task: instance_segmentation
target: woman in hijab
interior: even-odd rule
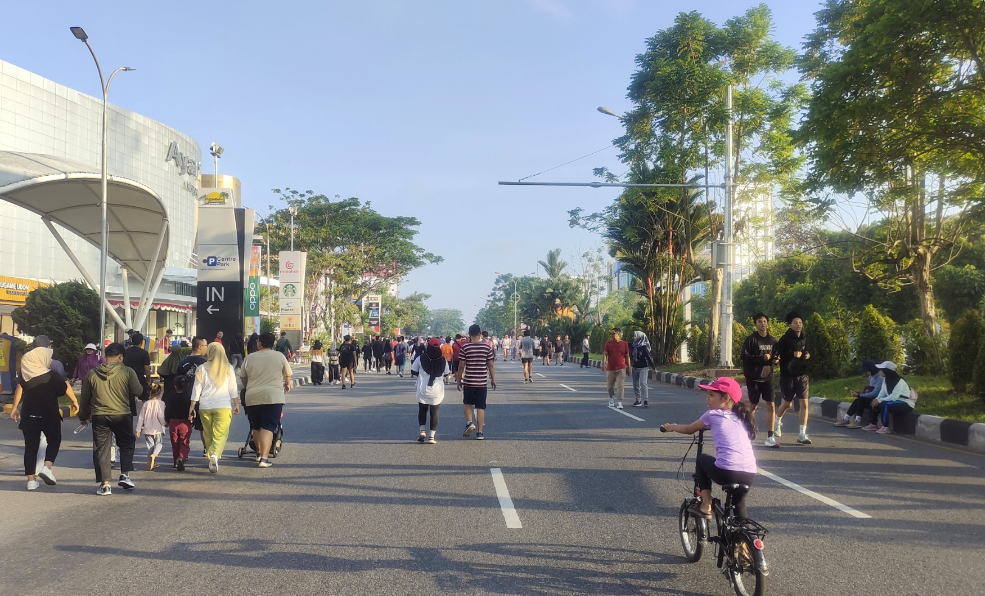
[[[881,375],[874,361],[867,360],[862,363],[862,371],[866,379],[866,387],[861,391],[850,391],[850,395],[855,398],[842,420],[835,421],[834,425],[854,429],[863,428],[862,421],[863,414],[866,409],[872,409],[872,402],[879,394],[886,379]],[[870,416],[870,421],[875,425],[877,418],[874,408]]]
[[[449,372],[448,362],[442,353],[440,347],[441,342],[440,338],[432,338],[423,352],[412,364],[412,372],[417,373],[417,398],[419,406],[418,419],[420,430],[418,443],[436,444],[435,436],[438,420],[438,410],[444,396],[444,383],[441,379]],[[429,413],[430,417],[429,433],[426,432]]]
[[[911,391],[906,381],[901,378],[897,371],[897,365],[891,361],[886,361],[875,365],[884,378],[884,383],[877,396],[872,402],[873,415],[871,424],[867,426],[862,430],[873,430],[879,434],[887,434],[891,432],[888,424],[889,416],[892,414],[912,412],[915,406],[916,397]],[[877,416],[881,421],[881,426],[876,424]]]
[[[632,346],[632,372],[633,386],[636,399],[633,405],[637,407],[648,407],[648,369],[655,369],[655,364],[650,353],[650,345],[647,337],[643,331],[635,331]]]
[[[73,384],[77,380],[81,381],[85,379],[89,371],[97,367],[106,361],[98,354],[96,345],[91,343],[85,346],[84,353],[78,360],[72,377],[69,382]]]
[[[23,434],[25,443],[24,464],[28,490],[36,490],[39,486],[38,477],[48,485],[55,485],[56,481],[52,471],[53,464],[58,453],[61,441],[61,414],[58,404],[58,398],[67,394],[77,412],[78,404],[71,385],[59,373],[51,371],[52,351],[49,347],[37,347],[25,354],[21,361],[21,379],[14,393],[11,418],[20,422],[19,427]],[[42,433],[47,443],[43,466],[37,470],[37,458]]]
[[[206,362],[196,370],[190,402],[199,402],[198,412],[203,428],[202,438],[209,461],[209,472],[218,473],[218,463],[228,437],[231,415],[239,413],[239,395],[234,372],[228,361],[222,344],[215,342],[208,345]],[[196,415],[193,407],[188,414],[191,421]]]
[[[310,357],[311,379],[313,384],[318,385],[322,385],[324,379],[325,365],[325,356],[321,340],[315,340],[312,344],[309,353]]]

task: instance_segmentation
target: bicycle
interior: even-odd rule
[[[714,545],[717,551],[717,566],[732,586],[737,596],[764,596],[768,571],[764,540],[768,530],[753,519],[735,517],[733,501],[735,496],[748,492],[750,486],[741,484],[728,484],[723,486],[726,496],[724,506],[718,498],[712,498],[712,507],[715,535],[710,534],[709,520],[693,516],[687,509],[700,502],[697,475],[693,473],[694,485],[691,497],[684,500],[679,511],[678,527],[686,560],[693,563],[701,559],[706,543]],[[691,448],[697,445],[697,455],[702,455],[704,430],[700,430],[693,440],[680,464],[679,477],[683,472],[683,467]]]

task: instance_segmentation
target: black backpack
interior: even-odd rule
[[[180,393],[191,392],[191,388],[193,387],[197,370],[200,365],[198,364],[192,364],[186,371],[184,375],[176,375],[174,382],[175,392]]]

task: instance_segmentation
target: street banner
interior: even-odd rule
[[[294,346],[300,346],[301,342],[302,316],[304,301],[304,284],[306,257],[306,252],[300,251],[280,251],[279,256],[280,303],[279,308],[281,330],[288,332],[288,338]]]
[[[249,265],[249,272],[247,280],[247,286],[244,291],[245,311],[245,335],[248,336],[253,333],[259,333],[261,316],[260,311],[260,273],[262,253],[262,247],[258,245],[253,245],[251,251]]]
[[[380,333],[381,300],[381,295],[367,295],[363,301],[363,311],[367,313],[369,317],[369,326],[374,333]]]

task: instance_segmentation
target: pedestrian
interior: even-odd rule
[[[631,375],[629,345],[621,339],[621,331],[618,327],[611,330],[611,338],[603,347],[603,368],[606,372],[607,379],[608,407],[614,407],[619,410],[623,409],[624,385],[625,377]]]
[[[148,379],[151,373],[150,368],[150,361],[148,352],[143,347],[144,338],[141,333],[135,332],[130,336],[131,345],[125,349],[123,363],[126,366],[132,369],[136,374],[137,378],[143,389],[142,393],[137,397],[142,401],[146,400],[148,395]],[[137,408],[135,403],[132,409],[135,415]]]
[[[535,356],[536,344],[535,340],[531,336],[530,329],[523,330],[523,338],[520,343],[520,352],[521,360],[524,376],[524,383],[532,383],[532,363]]]
[[[891,432],[888,424],[890,414],[905,414],[913,411],[916,401],[916,396],[905,381],[900,376],[897,371],[897,365],[891,361],[886,361],[876,365],[885,380],[877,396],[872,402],[873,416],[873,423],[863,428],[863,430],[874,430],[879,434],[887,434]],[[876,420],[881,420],[881,426],[876,425]]]
[[[583,339],[582,343],[582,347],[583,357],[579,368],[589,368],[590,366],[589,360],[590,348],[590,339],[587,334]]]
[[[394,361],[398,376],[402,378],[403,376],[407,350],[407,346],[405,342],[405,338],[402,336],[398,336],[397,341],[393,349]]]
[[[259,335],[257,332],[253,332],[248,339],[246,347],[247,354],[249,354],[258,351],[259,348],[258,343],[258,339]]]
[[[372,343],[373,366],[377,374],[382,373],[384,349],[384,342],[381,337],[382,336],[376,335]]]
[[[328,381],[330,385],[338,385],[340,381],[340,368],[339,351],[334,340],[332,342],[331,346],[327,354],[328,362],[329,377]]]
[[[812,445],[811,441],[807,434],[809,395],[809,378],[806,372],[806,364],[810,356],[807,346],[807,336],[802,332],[803,320],[799,313],[792,311],[787,316],[788,331],[777,342],[776,351],[779,359],[781,391],[783,402],[776,411],[776,418],[772,436],[776,439],[781,437],[782,416],[792,404],[794,399],[798,400],[800,425],[797,443],[803,445]],[[767,428],[771,428],[772,419],[767,409]]]
[[[364,364],[364,372],[369,372],[373,365],[373,345],[372,337],[367,338],[362,348],[362,353]]]
[[[166,329],[165,335],[161,342],[161,346],[165,354],[169,354],[173,340],[173,329]]]
[[[163,447],[164,430],[167,425],[167,420],[165,416],[165,407],[161,400],[164,390],[163,384],[152,382],[149,386],[149,399],[143,403],[137,422],[135,437],[139,438],[142,431],[145,436],[145,443],[148,450],[147,471],[152,470],[158,466],[156,459]]]
[[[83,355],[78,360],[73,375],[69,380],[70,384],[74,385],[75,381],[82,380],[87,376],[88,372],[103,363],[104,359],[99,355],[98,350],[95,344],[90,343],[85,346]]]
[[[635,397],[634,407],[648,407],[648,380],[649,370],[655,370],[655,365],[650,352],[650,344],[645,333],[639,330],[634,332],[634,340],[632,346],[632,378]]]
[[[870,409],[870,424],[876,424],[878,417],[876,411],[872,406],[872,402],[880,393],[886,378],[881,374],[875,361],[867,360],[862,363],[862,368],[866,381],[866,387],[861,391],[850,391],[851,396],[855,398],[849,407],[843,419],[834,423],[835,426],[842,426],[852,429],[863,428],[862,420],[865,409]]]
[[[354,375],[354,371],[358,361],[359,348],[354,339],[349,335],[343,336],[343,343],[339,351],[339,363],[341,370],[341,380],[342,388],[345,389],[346,375],[348,374],[351,386],[355,387]]]
[[[385,338],[383,341],[383,362],[387,375],[391,375],[391,370],[393,359],[393,346],[389,338]]]
[[[268,459],[274,436],[280,428],[280,421],[286,401],[286,395],[291,389],[292,370],[286,358],[280,353],[271,349],[274,345],[274,334],[265,333],[259,336],[260,350],[248,356],[241,371],[240,376],[244,390],[244,399],[246,414],[250,423],[251,435],[257,451],[258,468],[269,468],[272,464]]]
[[[749,335],[742,345],[741,356],[743,371],[746,380],[748,397],[751,411],[754,413],[761,399],[765,402],[768,428],[772,428],[772,419],[775,415],[775,410],[773,382],[773,367],[776,363],[776,353],[777,340],[768,332],[768,319],[766,314],[759,312],[754,315],[755,331]],[[777,444],[771,433],[764,444],[768,447],[773,447]]]
[[[541,366],[548,365],[550,361],[553,345],[549,338],[547,334],[541,338],[540,344],[541,354],[542,359]]]
[[[245,348],[243,334],[238,332],[233,339],[228,342],[228,346],[225,346],[228,359],[235,372],[242,364],[244,357]]]
[[[290,361],[293,356],[293,347],[290,341],[287,337],[287,332],[282,330],[280,333],[280,337],[276,342],[276,350],[285,356],[286,359]]]
[[[563,357],[563,362],[567,362],[571,356],[571,343],[570,336],[565,335],[563,342],[564,346]]]
[[[458,389],[463,392],[463,400],[466,425],[464,436],[468,437],[475,430],[477,440],[484,440],[483,432],[489,383],[495,391],[496,385],[494,369],[495,351],[489,344],[482,341],[480,326],[473,324],[469,329],[470,342],[462,346],[460,353],[460,366],[456,377]],[[473,409],[476,417],[473,424]]]
[[[440,339],[434,337],[421,356],[414,360],[412,364],[412,371],[417,373],[417,388],[416,393],[418,404],[418,419],[420,431],[417,441],[421,443],[436,444],[435,436],[438,422],[439,407],[444,397],[444,382],[435,380],[443,378],[449,372],[449,365],[440,348]],[[427,423],[430,416],[430,424]]]
[[[560,335],[557,335],[553,345],[554,352],[555,366],[562,365],[563,367],[564,359],[563,361],[565,350],[564,343]]]
[[[451,366],[454,354],[454,347],[452,344],[452,339],[449,335],[440,346],[440,350],[448,365],[448,369],[444,376],[444,382],[448,384],[448,378],[451,374]]]
[[[534,346],[534,359],[540,360],[541,348],[541,344],[539,336],[533,336]]]
[[[326,366],[326,360],[322,344],[320,340],[315,340],[312,344],[309,354],[310,358],[310,372],[313,385],[322,385]]]
[[[135,439],[133,428],[135,398],[145,391],[133,369],[123,364],[124,348],[120,343],[111,343],[104,350],[106,362],[89,372],[82,385],[78,416],[81,423],[91,425],[93,438],[93,459],[96,481],[99,485],[96,494],[102,496],[111,494],[110,483],[112,441],[114,437],[120,454],[120,474],[118,486],[127,490],[135,489],[135,485],[130,476],[133,466]]]
[[[71,386],[65,378],[50,368],[52,349],[47,347],[36,347],[25,354],[21,359],[20,378],[15,388],[10,416],[16,422],[24,437],[24,468],[27,479],[27,490],[36,490],[39,486],[38,477],[47,485],[57,484],[52,469],[60,447],[61,439],[61,412],[58,406],[58,398],[64,395],[68,397],[75,408],[80,408]],[[37,460],[42,433],[47,443],[43,463],[39,471]]]
[[[203,442],[209,462],[209,471],[214,474],[218,472],[218,461],[221,457],[226,442],[228,438],[231,416],[239,413],[239,396],[235,374],[228,362],[221,344],[214,342],[208,345],[206,362],[197,368],[192,393],[190,397],[191,403],[198,403],[198,410],[190,412],[189,417],[200,417],[203,429]]]
[[[223,335],[224,337],[223,331],[218,331],[216,336],[212,343],[219,343],[221,346],[223,343]]]
[[[179,471],[183,471],[190,454],[190,441],[193,430],[203,431],[200,418],[192,415],[196,404],[192,405],[191,396],[197,369],[206,362],[208,343],[205,337],[192,337],[192,353],[180,361],[175,372],[172,392],[165,391],[165,416],[168,421],[169,435],[171,442],[174,467]]]

